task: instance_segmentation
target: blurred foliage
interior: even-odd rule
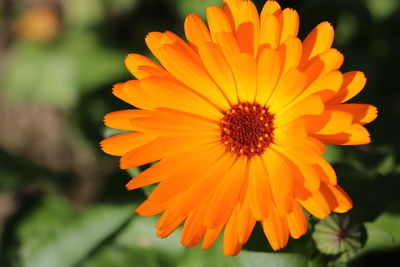
[[[221,4],[219,0],[186,1],[181,0],[2,0],[0,4],[0,121],[3,125],[0,135],[0,266],[23,267],[35,267],[170,266],[255,266],[296,267],[400,265],[400,182],[399,152],[400,148],[400,130],[396,126],[400,113],[400,77],[397,72],[400,58],[400,0],[340,0],[280,1],[282,6],[295,8],[300,12],[302,38],[319,22],[329,20],[336,29],[335,46],[345,54],[344,72],[356,68],[364,71],[368,79],[367,88],[354,100],[378,105],[380,114],[377,121],[369,126],[373,141],[371,145],[356,147],[328,147],[325,157],[336,168],[340,182],[354,200],[354,209],[345,216],[335,216],[319,222],[310,216],[309,233],[298,240],[290,240],[288,247],[281,252],[271,252],[260,227],[256,228],[248,244],[238,257],[230,258],[222,256],[221,239],[207,252],[199,248],[185,249],[179,243],[179,230],[167,239],[160,240],[155,235],[156,218],[140,218],[132,212],[153,188],[125,192],[124,183],[148,166],[130,170],[129,175],[117,169],[117,159],[101,154],[97,143],[104,137],[117,133],[111,129],[103,130],[102,117],[108,112],[129,107],[112,96],[111,88],[114,83],[131,79],[123,64],[124,56],[133,52],[149,55],[145,47],[144,38],[147,32],[170,30],[182,35],[184,16],[194,12],[205,18],[205,7],[212,4]],[[325,249],[326,236],[318,237],[318,230],[336,229],[344,222],[357,226],[354,238],[346,247]],[[264,1],[254,1],[260,9]]]
[[[129,211],[132,207],[124,205],[99,205],[81,212],[75,212],[69,204],[59,199],[48,199],[31,214],[24,219],[18,228],[16,237],[20,240],[21,244],[18,248],[19,259],[22,266],[73,266],[83,260],[92,251],[104,241],[119,232],[121,227],[126,225],[131,215]]]

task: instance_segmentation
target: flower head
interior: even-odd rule
[[[181,242],[189,248],[202,241],[202,249],[208,249],[223,230],[224,255],[236,255],[248,239],[256,223],[260,222],[273,249],[277,250],[286,246],[289,235],[297,239],[308,230],[303,208],[318,218],[323,218],[332,212],[347,212],[352,206],[351,200],[338,184],[334,169],[322,157],[325,151],[325,144],[356,145],[370,143],[369,132],[362,126],[376,118],[376,108],[366,104],[343,104],[361,91],[366,81],[364,74],[358,71],[343,73],[339,71],[343,61],[343,54],[331,47],[334,35],[333,27],[327,22],[320,23],[302,42],[297,36],[300,20],[296,11],[288,8],[282,10],[276,1],[266,1],[260,15],[251,1],[225,0],[222,8],[213,5],[207,8],[208,27],[195,13],[185,19],[186,42],[171,32],[152,32],[145,38],[148,47],[161,64],[137,54],[130,54],[126,59],[126,67],[137,79],[114,85],[113,94],[138,109],[113,112],[105,116],[105,123],[108,127],[132,131],[102,140],[101,147],[107,153],[121,157],[120,168],[126,169],[157,161],[154,165],[132,179],[126,186],[131,190],[159,182],[149,197],[135,210],[139,215],[148,216],[162,213],[156,227],[158,236],[167,237],[183,223]]]

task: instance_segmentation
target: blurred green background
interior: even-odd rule
[[[256,229],[245,250],[236,258],[223,257],[220,240],[210,251],[203,251],[199,248],[185,249],[179,242],[179,232],[164,240],[155,237],[155,218],[140,218],[133,213],[134,208],[144,199],[146,193],[140,190],[127,192],[124,186],[131,176],[118,168],[118,159],[102,154],[97,143],[114,132],[103,128],[102,118],[106,113],[130,107],[112,96],[111,88],[114,83],[133,79],[123,65],[125,56],[133,52],[149,55],[143,40],[147,32],[170,30],[182,35],[184,17],[191,12],[204,16],[206,5],[221,3],[214,0],[0,0],[0,266],[64,267],[81,266],[89,267],[124,266],[261,266],[297,267],[342,266],[400,266],[400,166],[399,162],[400,140],[400,0],[337,0],[279,1],[282,6],[296,8],[301,15],[301,39],[319,22],[327,20],[334,25],[336,32],[334,46],[345,54],[345,62],[342,71],[363,70],[368,78],[367,87],[354,101],[373,104],[379,107],[379,118],[369,126],[373,141],[370,145],[354,147],[329,147],[326,157],[336,168],[340,182],[353,198],[355,207],[348,215],[330,218],[321,222],[310,218],[310,232],[299,240],[290,240],[288,247],[279,253],[272,253],[260,229]],[[347,233],[348,237],[341,247],[331,247],[328,239],[337,237],[320,235],[326,227]],[[260,9],[264,1],[255,1]]]

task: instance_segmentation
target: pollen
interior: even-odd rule
[[[221,138],[221,142],[226,146],[226,150],[241,156],[251,157],[257,155],[261,155],[265,150],[273,141],[273,137],[274,125],[273,126],[274,115],[269,112],[268,108],[257,103],[244,102],[233,106],[228,110],[224,112],[224,117],[220,120]]]

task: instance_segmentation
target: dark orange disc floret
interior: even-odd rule
[[[230,151],[239,155],[244,155],[249,157],[257,155],[261,155],[273,140],[273,136],[274,124],[273,126],[274,115],[268,112],[268,108],[257,103],[243,102],[245,103],[240,103],[233,106],[228,110],[224,112],[224,116],[220,122],[221,134],[221,141],[226,147],[227,151]]]

